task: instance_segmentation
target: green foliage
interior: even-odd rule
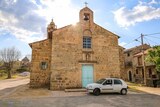
[[[156,66],[157,73],[158,72],[160,72],[160,46],[154,46],[152,50],[149,51],[147,57],[147,61],[150,62],[154,63]]]
[[[0,73],[6,73],[6,71],[4,70],[0,70]]]
[[[23,71],[27,71],[27,69],[26,68],[22,68],[15,70],[20,73],[25,72]]]
[[[3,77],[4,79],[6,75],[6,71],[4,70],[0,70],[0,81]]]

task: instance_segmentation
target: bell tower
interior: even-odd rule
[[[93,19],[93,11],[87,7],[88,2],[87,4],[85,1],[85,7],[84,8],[80,10],[79,15],[79,20],[82,26],[83,30],[88,29],[90,29],[90,31],[94,22]]]
[[[48,26],[47,29],[47,37],[48,39],[52,39],[52,32],[57,29],[57,27],[53,21],[53,18],[52,20]]]

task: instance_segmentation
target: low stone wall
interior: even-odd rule
[[[50,83],[50,74],[48,73],[31,73],[30,80],[30,87],[33,88],[44,87],[48,87],[49,89]]]

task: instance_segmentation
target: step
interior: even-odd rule
[[[83,88],[81,89],[65,89],[65,92],[86,92],[87,90]]]

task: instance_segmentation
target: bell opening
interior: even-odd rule
[[[89,20],[89,14],[84,14],[84,20],[87,21]]]

